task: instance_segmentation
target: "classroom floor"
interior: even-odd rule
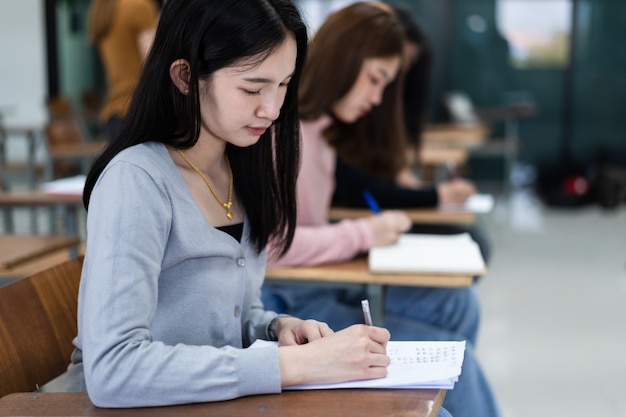
[[[549,208],[537,202],[532,193],[518,192],[509,198],[499,197],[493,212],[479,219],[492,241],[493,254],[488,273],[478,284],[483,310],[482,326],[477,351],[506,417],[544,417],[553,416],[586,417],[595,416],[626,417],[626,266],[626,205],[616,211],[607,212],[597,207],[570,209]]]

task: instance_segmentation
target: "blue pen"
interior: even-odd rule
[[[380,214],[381,213],[381,209],[371,193],[367,190],[364,190],[363,193],[364,198],[366,203],[371,210],[376,214]]]

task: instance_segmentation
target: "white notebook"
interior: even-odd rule
[[[415,272],[432,273],[459,273],[480,274],[485,272],[485,264],[477,244],[467,233],[449,235],[409,234],[402,235],[396,244],[384,247],[375,247],[370,250],[368,259],[370,271],[374,273],[411,273]]]
[[[464,203],[458,204],[445,204],[440,206],[440,210],[446,212],[454,212],[458,211],[469,212],[479,214],[488,213],[492,211],[494,206],[494,197],[490,194],[472,194]]]

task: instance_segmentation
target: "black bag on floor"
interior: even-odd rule
[[[595,199],[600,206],[608,209],[617,207],[621,204],[626,201],[626,163],[620,165],[619,161],[606,161],[599,163],[596,174],[593,188]]]

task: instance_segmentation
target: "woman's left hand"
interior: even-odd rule
[[[304,320],[294,317],[281,317],[276,324],[275,332],[278,338],[279,344],[283,346],[304,344],[323,337],[328,336],[334,333],[326,323],[313,320]]]
[[[411,168],[407,167],[399,172],[396,177],[395,181],[398,186],[413,189],[418,189],[422,187],[422,184],[420,180],[413,172]]]

